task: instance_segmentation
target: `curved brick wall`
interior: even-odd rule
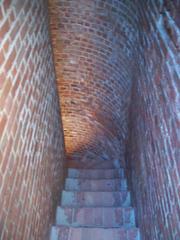
[[[143,240],[170,240],[180,239],[180,156],[179,152],[180,146],[178,137],[179,133],[179,118],[178,118],[180,98],[180,78],[179,55],[178,55],[180,44],[178,37],[180,40],[180,18],[179,14],[180,10],[180,1],[152,1],[140,1],[139,10],[139,37],[140,35],[136,58],[138,64],[135,72],[132,91],[132,98],[130,112],[129,139],[127,147],[128,172],[129,172],[133,191],[134,203],[137,208],[137,214]]]
[[[122,159],[124,150],[124,142],[127,132],[127,108],[129,103],[131,84],[133,76],[133,67],[134,63],[133,58],[134,46],[136,41],[137,35],[136,27],[137,21],[135,4],[130,1],[86,0],[72,0],[68,1],[64,0],[52,0],[50,3],[51,27],[57,77],[62,109],[62,117],[65,135],[65,141],[67,154],[71,157],[81,159],[83,167],[111,165],[114,160]],[[97,162],[97,156],[103,160]],[[96,158],[96,163],[92,160]]]
[[[11,1],[7,0],[2,0],[0,3],[0,240],[44,240],[49,239],[49,231],[54,219],[55,211],[59,198],[59,194],[63,181],[64,140],[60,117],[59,104],[55,78],[53,62],[48,27],[48,21],[47,2],[43,0],[25,0],[21,1],[15,0]]]

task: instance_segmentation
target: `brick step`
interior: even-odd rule
[[[124,178],[124,170],[122,168],[116,169],[97,169],[99,170],[93,169],[74,169],[70,168],[72,169],[68,169],[68,178],[75,178],[92,179],[105,179],[120,178]]]
[[[67,191],[63,191],[62,194],[61,204],[62,206],[66,206],[83,207],[81,206],[88,207],[111,207],[115,206],[128,207],[130,206],[130,194],[128,191],[110,192],[79,192]]]
[[[65,182],[65,190],[70,191],[116,191],[127,190],[127,183],[126,179],[119,179],[121,178],[113,179],[89,179],[81,179],[67,178]]]
[[[139,234],[139,230],[136,228],[105,228],[107,229],[101,228],[78,228],[59,226],[57,226],[52,228],[51,235],[51,240],[139,240],[140,238]]]
[[[114,228],[123,226],[130,227],[135,227],[135,222],[134,209],[130,207],[128,208],[113,207],[109,208],[105,208],[101,207],[97,208],[77,208],[59,207],[57,208],[56,219],[56,224],[59,225],[78,227],[95,227]]]

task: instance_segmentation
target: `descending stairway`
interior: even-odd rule
[[[140,240],[139,230],[135,226],[135,220],[134,211],[131,205],[130,198],[130,194],[127,188],[127,183],[124,175],[124,171],[121,167],[120,169],[68,169],[68,176],[65,182],[65,189],[62,194],[61,205],[57,208],[56,221],[56,225],[52,227],[51,234],[51,240]]]

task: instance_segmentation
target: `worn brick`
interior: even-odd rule
[[[129,134],[129,138],[127,146],[127,165],[129,170],[129,178],[133,192],[134,202],[136,206],[138,219],[143,239],[153,239],[157,240],[162,239],[176,239],[180,231],[180,227],[178,217],[180,204],[177,187],[180,182],[180,173],[177,169],[179,158],[177,153],[179,146],[177,137],[178,133],[177,115],[178,109],[177,102],[179,102],[179,87],[174,76],[179,75],[177,50],[174,51],[174,45],[177,41],[177,26],[173,19],[172,13],[176,14],[178,11],[178,7],[168,1],[168,9],[165,1],[156,1],[156,3],[152,1],[140,1],[142,6],[139,6],[140,22],[141,27],[139,31],[140,43],[145,37],[148,48],[142,45],[138,45],[136,53],[137,63],[137,68],[134,74],[134,81],[132,91],[132,97],[130,111]],[[155,18],[150,17],[154,14],[158,16]],[[144,28],[148,24],[150,28]],[[146,11],[147,7],[150,10]]]
[[[1,117],[0,122],[0,134],[2,137],[4,129],[7,122],[7,116],[5,115],[1,116],[0,117]]]
[[[48,239],[50,227],[53,221],[63,174],[64,145],[63,140],[62,127],[60,123],[60,112],[55,81],[55,75],[53,65],[49,34],[48,29],[47,3],[43,1],[27,0],[23,1],[13,1],[5,0],[0,2],[0,42],[4,43],[0,45],[0,203],[1,207],[0,212],[0,239],[6,240],[33,239]],[[35,33],[35,23],[39,26],[40,31]],[[41,148],[36,147],[38,142],[41,142]],[[37,8],[40,11],[37,13],[33,10]],[[28,16],[33,16],[33,22]],[[28,108],[31,104],[34,108]],[[34,48],[37,50],[32,54]]]
[[[62,130],[61,115],[63,124],[68,165],[75,168],[110,168],[126,166],[138,223],[143,239],[165,240],[176,239],[180,236],[179,214],[180,198],[180,179],[178,119],[179,91],[179,57],[177,53],[179,49],[179,0],[172,1],[164,0],[150,1],[98,0],[63,0],[49,1],[49,17],[47,1],[26,0],[22,1],[2,0],[0,4],[0,178],[0,212],[0,239],[6,240],[33,239],[47,239],[49,227],[52,222],[59,191],[62,185],[63,175],[64,142]],[[135,237],[133,230],[131,233],[117,232],[116,236],[125,239]],[[77,230],[75,232],[76,240],[81,235],[90,237],[91,233]],[[90,189],[88,181],[82,181],[85,188]],[[95,189],[106,187],[95,183]],[[104,177],[108,180],[111,176],[104,173]],[[52,57],[51,44],[54,52],[54,61]],[[51,43],[49,36],[49,27],[51,31]],[[97,213],[97,223],[101,218]],[[95,232],[100,239],[100,233]],[[102,231],[104,237],[107,231]],[[82,200],[83,195],[77,196]],[[68,229],[62,229],[62,233]]]
[[[61,99],[62,118],[64,130],[66,149],[67,154],[70,159],[74,160],[83,158],[89,167],[95,165],[93,159],[97,160],[96,156],[103,156],[113,166],[112,162],[116,160],[123,162],[124,148],[124,142],[127,132],[127,109],[129,102],[129,98],[127,97],[130,93],[131,75],[133,67],[132,55],[131,54],[137,38],[137,32],[135,29],[137,25],[137,16],[131,13],[132,24],[126,21],[126,14],[130,14],[126,1],[105,1],[101,0],[89,1],[80,1],[76,3],[72,0],[69,1],[61,0],[49,2],[50,18],[50,23],[58,88]],[[100,161],[99,165],[103,167],[104,161]],[[132,3],[130,5],[133,9],[136,5]],[[75,160],[69,163],[75,165]],[[120,17],[114,17],[114,13]],[[77,162],[77,166],[82,164]]]
[[[8,18],[0,28],[0,40],[2,41],[5,36],[8,32],[10,27]]]

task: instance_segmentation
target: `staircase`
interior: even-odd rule
[[[133,208],[131,207],[130,194],[127,188],[127,182],[124,175],[124,171],[122,168],[116,169],[71,169],[68,170],[68,175],[65,182],[65,189],[62,194],[61,205],[57,208],[56,221],[56,225],[51,228],[51,240],[140,240],[139,230],[135,226],[135,217]]]

